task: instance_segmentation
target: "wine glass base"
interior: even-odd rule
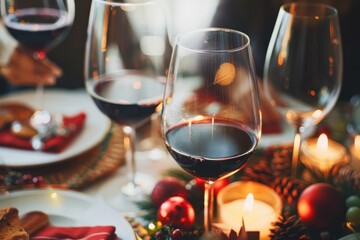
[[[135,189],[131,188],[134,186],[129,186],[128,177],[127,179],[126,173],[123,171],[121,172],[124,173],[124,177],[117,178],[113,180],[108,182],[99,192],[104,201],[108,204],[113,208],[119,211],[124,212],[128,214],[138,214],[140,210],[137,205],[136,202],[143,200],[146,195],[150,194],[156,182],[152,176],[142,173],[136,173],[135,181],[136,181],[138,185]],[[131,193],[135,193],[136,194],[131,195],[123,191],[125,189]],[[134,192],[130,191],[135,190]]]
[[[142,159],[147,159],[153,161],[160,161],[166,159],[167,155],[167,154],[166,150],[160,147],[156,147],[150,150],[138,151],[136,154],[137,157],[135,158]]]
[[[127,182],[121,186],[121,191],[124,195],[131,196],[140,197],[146,194],[150,194],[153,187],[154,187],[155,183],[155,182],[154,178],[146,174],[137,172],[135,175],[135,184],[131,182]]]

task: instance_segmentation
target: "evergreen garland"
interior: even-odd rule
[[[360,173],[353,171],[348,165],[338,165],[333,167],[327,175],[302,166],[301,169],[306,179],[300,178],[294,179],[287,175],[287,170],[282,167],[287,166],[286,161],[291,161],[291,151],[289,152],[290,145],[286,145],[257,150],[255,155],[247,167],[231,177],[231,181],[236,181],[247,180],[261,182],[273,188],[283,199],[283,211],[278,221],[274,223],[271,231],[270,240],[283,239],[284,235],[288,239],[311,239],[328,240],[337,239],[339,235],[335,236],[326,231],[316,231],[305,226],[297,214],[296,206],[298,198],[305,187],[317,182],[327,182],[334,186],[346,197],[355,194],[360,196]],[[185,236],[191,236],[191,239],[200,239],[202,231],[203,217],[203,191],[198,188],[194,182],[194,177],[179,168],[172,168],[163,173],[164,177],[169,176],[174,177],[187,183],[186,187],[189,192],[189,198],[187,199],[193,206],[197,215],[194,228],[189,231],[184,233]],[[143,210],[142,218],[150,223],[156,223],[157,219],[157,210],[149,197],[146,199],[138,203],[139,208]],[[217,230],[217,235],[218,239],[237,239],[237,232],[233,230],[231,235],[227,236]],[[343,230],[340,236],[350,232],[348,227],[344,223]],[[276,159],[276,164],[281,168],[272,166],[273,159]],[[276,172],[276,176],[268,176],[271,171]],[[159,226],[158,230],[170,227],[168,226]],[[157,239],[153,235],[151,239]]]

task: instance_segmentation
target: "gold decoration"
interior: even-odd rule
[[[226,63],[221,64],[219,69],[218,69],[216,74],[215,77],[214,84],[218,84],[224,86],[230,85],[234,80],[235,76],[235,68],[233,64],[231,63],[226,62]]]

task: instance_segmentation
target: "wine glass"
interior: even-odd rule
[[[259,103],[259,94],[252,53],[248,36],[241,32],[229,29],[219,28],[204,28],[182,33],[176,38],[168,74],[164,97],[162,115],[162,130],[166,146],[170,154],[181,167],[189,173],[205,181],[204,210],[204,222],[205,232],[210,232],[212,223],[213,196],[212,186],[216,180],[228,177],[244,167],[257,146],[261,135],[261,113]]]
[[[121,187],[122,196],[140,196],[150,189],[147,184],[154,179],[136,171],[135,154],[136,127],[147,121],[162,101],[163,95],[167,62],[166,53],[171,51],[167,48],[166,25],[161,6],[157,1],[150,0],[130,1],[108,0],[110,1],[93,0],[89,20],[85,62],[85,69],[86,89],[99,109],[116,124],[121,128],[124,133],[124,143],[126,164],[128,168],[129,181]]]
[[[272,104],[296,130],[294,139],[291,174],[295,177],[297,173],[299,154],[302,134],[306,128],[313,126],[321,121],[333,108],[339,96],[341,87],[343,66],[342,48],[337,9],[324,4],[306,3],[289,3],[281,6],[267,51],[264,69],[264,85],[265,91]]]
[[[44,59],[47,52],[62,41],[69,32],[73,22],[75,13],[75,9],[74,0],[33,0],[29,1],[17,0],[4,0],[2,3],[2,12],[4,19],[4,23],[9,33],[24,47],[33,53],[33,57],[38,60]],[[39,83],[36,89],[36,99],[37,105],[36,110],[30,119],[30,124],[41,133],[45,134],[53,122],[51,115],[47,110],[43,108],[44,100],[44,93],[43,84]]]

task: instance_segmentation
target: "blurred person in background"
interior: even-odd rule
[[[73,89],[84,87],[84,65],[85,45],[87,33],[88,16],[89,16],[91,0],[75,0],[75,18],[69,34],[62,42],[48,53],[46,58],[42,60],[35,60],[30,52],[21,47],[18,47],[16,42],[7,32],[2,23],[0,27],[0,94],[25,88],[34,86],[40,81],[45,85],[49,87],[53,87]]]
[[[213,27],[222,27],[236,29],[246,33],[250,38],[254,56],[258,76],[262,79],[266,52],[276,20],[281,5],[288,2],[306,2],[306,0],[291,1],[285,0],[273,0],[269,1],[265,0],[221,0],[212,23]],[[360,0],[307,0],[310,2],[324,3],[332,6],[338,9],[339,15],[340,27],[342,35],[343,59],[343,83],[339,101],[349,101],[352,96],[360,93],[360,79],[358,75],[360,67],[360,29],[358,24],[360,21]]]
[[[21,47],[17,47],[16,43],[8,34],[4,26],[0,24],[0,94],[9,92],[10,91],[18,86],[30,86],[34,85],[38,82],[42,81],[43,84],[50,85],[55,83],[57,77],[61,76],[62,72],[60,68],[47,59],[41,60],[35,60],[32,55],[32,53]]]
[[[178,33],[195,28],[210,27],[222,27],[235,29],[245,33],[250,37],[258,76],[262,80],[264,62],[267,49],[280,6],[287,2],[296,2],[285,0],[215,0],[211,1],[205,0],[163,0],[163,4],[166,9],[170,44]],[[0,75],[0,94],[13,88],[12,85],[28,85],[35,84],[37,79],[41,79],[48,85],[63,88],[82,88],[84,84],[84,60],[88,18],[90,10],[91,0],[75,0],[76,10],[74,23],[68,37],[54,49],[48,53],[48,59],[39,63],[40,67],[28,67],[34,71],[28,74],[28,80],[19,76],[11,78],[11,71],[5,66],[21,69],[26,65],[18,62],[30,62],[29,56],[22,56],[27,53],[17,47],[13,53],[15,44],[10,36],[3,37],[5,29],[0,30]],[[360,11],[360,0],[311,0],[311,2],[322,2],[336,7],[339,12],[344,58],[344,66],[343,83],[340,100],[347,101],[354,95],[360,94],[360,81],[357,74],[360,67],[360,60],[357,59],[360,54],[360,29],[356,25],[360,20],[359,9]],[[26,76],[22,70],[18,70],[19,75]],[[38,78],[39,73],[43,78]],[[21,55],[25,60],[20,59]]]

